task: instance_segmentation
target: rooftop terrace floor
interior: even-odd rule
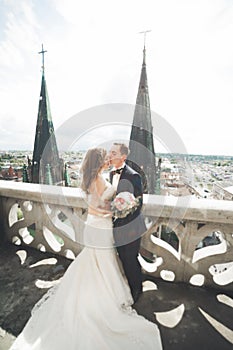
[[[228,304],[218,301],[217,296],[222,293],[217,290],[156,280],[145,274],[144,291],[135,307],[138,313],[159,325],[164,350],[192,350],[196,349],[229,350],[233,348],[233,293],[225,292]],[[30,312],[34,305],[48,289],[46,283],[55,281],[62,277],[71,260],[49,253],[43,253],[29,247],[24,247],[8,244],[0,245],[0,350],[7,350],[24,326],[30,316]],[[40,261],[44,264],[36,265]]]

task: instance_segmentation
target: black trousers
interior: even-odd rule
[[[139,247],[140,249],[141,238],[138,239],[125,245],[119,246],[117,248],[118,253],[121,260],[126,277],[128,281],[132,296],[135,300],[135,296],[142,291],[142,279],[141,266],[139,262],[137,256],[138,258]]]

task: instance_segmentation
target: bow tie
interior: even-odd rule
[[[111,171],[111,173],[114,177],[115,174],[120,174],[122,172],[123,168],[121,168]]]

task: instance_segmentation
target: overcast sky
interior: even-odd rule
[[[140,31],[151,30],[146,39],[147,57],[147,69],[151,110],[159,114],[177,133],[184,143],[188,153],[233,155],[232,119],[233,120],[233,2],[229,0],[102,0],[0,0],[0,98],[1,102],[0,115],[0,150],[19,149],[33,149],[41,80],[41,57],[38,53],[43,42],[44,49],[48,51],[45,55],[45,72],[54,126],[55,130],[61,128],[64,123],[75,114],[102,104],[117,103],[135,104],[142,62],[143,36]],[[155,139],[155,151],[161,151],[160,146]]]

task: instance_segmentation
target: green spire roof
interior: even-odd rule
[[[65,186],[66,187],[70,187],[71,185],[70,179],[67,168],[67,164],[65,164],[64,176]]]
[[[29,179],[28,172],[26,164],[24,164],[23,167],[23,182],[29,183],[30,182]]]
[[[48,185],[53,185],[53,181],[51,173],[51,169],[49,164],[47,164],[46,167],[45,179],[45,183]]]

